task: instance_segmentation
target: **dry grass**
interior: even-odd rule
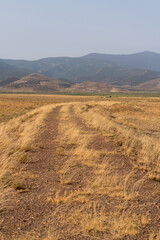
[[[88,149],[88,142],[92,140],[93,136],[84,130],[80,129],[74,121],[71,116],[69,112],[69,110],[72,105],[66,105],[62,107],[61,112],[61,120],[59,124],[59,128],[60,138],[59,138],[61,145],[66,144],[71,147],[74,146],[73,151],[70,152],[70,150],[69,150],[70,154],[74,155],[82,164],[90,166],[95,166],[96,160],[101,153],[100,152],[93,149]]]
[[[73,192],[69,194],[68,195],[66,191],[63,195],[58,192],[56,194],[54,198],[53,198],[50,196],[47,197],[47,201],[53,203],[53,204],[66,203],[70,203],[71,201],[76,202],[84,203],[88,201],[88,199],[86,197],[84,192],[80,191],[77,191]]]
[[[25,152],[31,151],[33,150],[31,144],[33,140],[35,135],[43,125],[43,122],[48,113],[57,105],[53,105],[53,103],[63,103],[79,101],[81,102],[88,101],[95,97],[85,97],[85,98],[78,96],[77,97],[71,96],[37,95],[33,95],[11,94],[13,95],[5,94],[0,94],[0,122],[2,122],[0,125],[0,151],[1,157],[0,168],[1,166],[0,175],[0,179],[9,171],[19,162],[24,163],[27,159]],[[60,147],[56,150],[59,155],[63,154],[63,148]],[[43,148],[42,143],[38,147]],[[52,103],[52,106],[47,104]]]
[[[47,196],[47,201],[54,205],[53,221],[55,225],[51,227],[45,240],[55,240],[62,239],[66,236],[72,237],[77,240],[79,236],[91,239],[109,239],[138,238],[144,228],[151,225],[151,218],[147,207],[143,209],[143,202],[139,202],[140,189],[137,187],[143,185],[144,180],[149,178],[159,180],[160,178],[160,152],[159,137],[156,131],[159,131],[160,127],[158,118],[160,111],[157,106],[160,104],[158,98],[156,101],[151,99],[146,100],[140,99],[138,103],[136,99],[122,99],[107,101],[100,101],[80,102],[81,98],[77,98],[77,103],[65,103],[68,101],[76,101],[74,98],[64,97],[60,113],[56,153],[58,157],[64,158],[64,164],[56,169],[59,176],[59,192],[56,188],[56,193]],[[17,163],[21,164],[27,161],[27,151],[33,151],[32,142],[36,133],[40,130],[46,116],[56,105],[50,105],[39,108],[6,123],[1,124],[0,129],[1,136],[0,143],[2,151],[2,170],[0,173],[2,179],[8,176],[7,174]],[[104,141],[113,141],[117,146],[116,150],[100,149],[88,146],[98,136],[102,137]],[[31,172],[25,172],[22,167],[20,172],[12,175],[12,179],[7,182],[14,182],[13,179],[17,179],[24,174],[23,180],[34,177]],[[156,239],[160,239],[159,233],[153,234],[151,230],[148,235],[149,240]],[[147,172],[144,176],[139,178],[137,174],[137,168]],[[129,161],[123,155],[129,156],[132,163],[127,165],[125,161]],[[24,239],[30,240],[38,238],[29,237]],[[39,148],[43,148],[43,143],[40,143]],[[60,101],[60,97],[58,96],[56,101]],[[78,122],[77,118],[83,120]],[[152,115],[153,119],[149,121]],[[87,174],[83,174],[85,170]],[[90,130],[90,127],[95,130]],[[117,159],[121,156],[122,159]]]
[[[156,233],[151,233],[148,240],[160,240],[160,233],[154,234]]]
[[[97,97],[90,97],[74,96],[52,95],[24,94],[0,94],[0,123],[9,121],[9,120],[22,115],[36,108],[46,105],[56,103],[60,103],[79,102],[84,102],[89,101],[93,99],[95,99],[99,100],[99,98]]]
[[[74,225],[80,225],[80,227],[84,234],[87,234],[92,232],[92,234],[101,233],[105,231],[107,227],[107,218],[104,212],[104,209],[99,209],[99,206],[94,202],[90,202],[86,204],[86,205],[79,209],[75,211],[73,215],[68,219],[73,222]]]
[[[35,135],[40,129],[43,125],[45,119],[47,115],[56,105],[48,105],[36,109],[17,118],[15,118],[7,122],[0,125],[0,152],[1,156],[0,169],[0,181],[1,183],[0,188],[8,186],[12,187],[17,190],[25,188],[24,182],[21,176],[18,177],[13,175],[16,171],[17,166],[26,162],[27,160],[27,155],[26,155],[28,151],[32,151],[31,143],[32,143]]]
[[[126,202],[135,200],[133,199],[139,195],[134,191],[128,191],[127,184],[132,173],[126,171],[124,175],[121,176],[114,165],[110,163],[107,159],[114,152],[107,152],[103,153],[101,150],[89,149],[88,145],[91,140],[93,140],[93,136],[91,132],[85,130],[82,126],[78,125],[70,112],[71,105],[67,105],[61,108],[61,116],[59,126],[59,138],[60,144],[64,146],[65,152],[68,156],[71,156],[58,171],[61,180],[61,184],[72,184],[74,177],[77,173],[77,169],[74,167],[78,164],[89,166],[91,168],[92,174],[91,179],[88,177],[85,185],[81,192],[72,192],[67,195],[67,191],[63,194],[57,193],[54,198],[50,197],[47,199],[54,204],[64,204],[71,205],[76,201],[84,205],[83,206],[72,211],[66,218],[65,222],[69,223],[79,229],[77,231],[90,236],[90,234],[95,236],[100,233],[108,231],[117,238],[125,236],[136,236],[140,231],[140,227],[149,224],[149,217],[144,215],[143,216],[132,213],[112,211],[107,213],[104,208],[98,206],[100,202],[91,200],[93,196],[104,195],[109,196],[113,198],[116,197],[124,199]],[[76,104],[75,108],[76,112],[79,105],[83,110],[85,109],[84,105]],[[104,161],[98,161],[99,157],[104,157]],[[65,149],[65,146],[74,146],[68,149]],[[91,114],[92,123],[95,121]],[[120,209],[122,205],[118,205],[118,209]],[[106,130],[103,134],[106,135]],[[61,219],[64,218],[62,214]],[[99,127],[98,130],[102,130]],[[94,137],[96,138],[96,133]]]
[[[103,103],[93,104],[91,109],[90,107],[88,111],[88,105],[84,104],[82,105],[78,104],[74,107],[75,111],[79,116],[84,118],[86,122],[94,127],[99,131],[105,136],[112,136],[119,147],[123,150],[131,157],[138,160],[138,165],[141,165],[141,169],[149,171],[149,176],[151,179],[160,180],[160,146],[158,138],[160,131],[160,127],[158,119],[160,106],[158,107],[159,101],[158,103],[142,101],[142,104],[136,104],[139,106],[132,106],[131,103],[113,103],[115,102]],[[147,120],[150,124],[150,134],[148,134],[148,124],[139,124],[139,121]],[[150,122],[151,113],[154,121]],[[132,128],[133,123],[137,127]],[[154,109],[151,111],[152,104]],[[132,124],[130,127],[129,120]],[[129,119],[125,115],[129,115]],[[157,130],[155,133],[155,126]],[[147,112],[147,109],[151,110]],[[139,120],[139,114],[141,119]],[[135,122],[135,116],[137,120]],[[149,113],[149,117],[147,114]]]
[[[82,206],[68,214],[64,224],[70,222],[71,226],[76,226],[77,232],[81,232],[86,235],[98,237],[97,234],[102,233],[107,237],[107,232],[115,239],[120,239],[126,236],[135,236],[139,234],[143,228],[149,224],[151,220],[149,215],[145,212],[141,215],[135,212],[136,207],[132,208],[132,204],[127,210],[119,203],[116,208],[108,212],[101,207],[96,207],[100,204],[98,200],[92,201],[91,199],[96,196],[108,196],[112,198],[121,198],[123,203],[127,206],[131,202],[137,201],[139,194],[136,190],[137,184],[143,184],[143,179],[137,180],[136,184],[131,185],[132,181],[136,175],[137,170],[133,168],[133,171],[124,170],[123,175],[119,172],[117,167],[109,159],[116,154],[112,151],[109,152],[87,147],[93,138],[93,132],[84,129],[82,125],[77,123],[70,111],[72,104],[69,105],[65,105],[61,110],[61,116],[59,126],[59,141],[62,146],[64,146],[65,152],[69,156],[69,158],[58,172],[60,179],[67,183],[71,184],[77,170],[74,166],[77,164],[85,165],[90,167],[92,173],[92,177],[88,176],[86,184],[82,190],[81,195],[85,199]],[[122,150],[132,157],[137,157],[141,156],[141,161],[146,161],[146,156],[149,152],[146,143],[151,137],[143,135],[143,138],[136,132],[134,128],[127,127],[114,121],[112,121],[106,113],[106,108],[111,107],[122,103],[109,102],[107,103],[102,102],[96,103],[96,104],[92,102],[88,104],[78,104],[73,105],[74,111],[79,117],[83,119],[88,126],[90,125],[101,135],[106,139],[108,137],[112,137]],[[75,196],[73,191],[68,195],[66,191],[65,195],[58,193],[56,194],[55,198],[48,198],[52,203],[57,205],[62,204],[72,205]],[[99,161],[99,158],[104,159],[103,161]],[[123,169],[123,162],[120,163]],[[149,151],[153,154],[153,149]],[[148,172],[152,169],[148,168]],[[96,132],[94,136],[96,139]],[[134,165],[137,166],[133,160]],[[150,165],[145,164],[146,167]],[[62,214],[61,219],[64,218]],[[69,148],[66,146],[72,146]]]
[[[150,220],[148,216],[140,216],[134,213],[132,214],[128,214],[125,212],[123,213],[116,213],[112,216],[110,216],[111,218],[109,223],[110,225],[110,230],[113,235],[118,238],[122,238],[125,236],[136,236],[145,225],[149,224]]]
[[[60,233],[54,232],[50,229],[49,228],[47,236],[42,239],[45,240],[60,240],[59,235],[59,234]],[[28,236],[17,238],[13,238],[13,240],[39,240],[39,237],[36,236],[36,234],[31,234],[34,236]],[[2,240],[4,240],[3,235],[1,239]]]
[[[115,171],[112,165],[111,167],[107,162],[105,163],[101,163],[103,164],[99,166],[99,170],[96,172],[97,176],[95,176],[95,179],[92,185],[91,184],[91,188],[96,189],[97,193],[105,194],[113,196],[123,197],[127,196],[126,195],[124,188],[124,181],[123,177],[116,173],[116,169]]]

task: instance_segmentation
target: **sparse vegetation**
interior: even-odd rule
[[[36,179],[41,178],[43,187],[36,192],[37,184],[31,193],[31,203],[35,194],[39,195],[35,198],[38,208],[49,206],[54,210],[45,216],[42,229],[40,223],[39,227],[44,234],[40,237],[38,230],[36,235],[33,228],[33,236],[25,236],[17,239],[51,239],[125,239],[133,238],[143,240],[159,239],[159,213],[158,202],[160,190],[159,180],[160,176],[159,166],[160,162],[159,139],[160,127],[159,123],[160,103],[159,99],[127,98],[120,98],[104,99],[95,97],[96,101],[92,98],[72,97],[62,97],[58,96],[56,100],[58,104],[42,106],[0,125],[1,136],[0,140],[1,152],[1,197],[5,197],[6,192],[11,188],[17,193],[29,191],[26,184],[30,178],[30,184]],[[52,134],[53,129],[48,129],[49,149],[39,132],[42,131],[47,114],[58,107],[56,121],[58,120],[56,132],[56,136]],[[32,168],[26,169],[29,155],[36,154],[42,153],[42,169],[35,170],[37,158]],[[37,148],[32,140],[38,135]],[[45,190],[45,184],[49,184],[49,189]],[[50,175],[53,182],[48,181]],[[48,150],[52,153],[47,156]]]
[[[149,172],[151,178],[159,180],[160,176],[159,170],[160,154],[159,135],[160,131],[160,127],[159,122],[157,117],[159,114],[158,102],[152,99],[150,102],[143,100],[138,103],[133,101],[132,105],[128,100],[127,103],[122,102],[109,102],[109,105],[104,103],[98,104],[93,108],[89,110],[85,111],[85,106],[75,107],[77,113],[82,117],[90,124],[91,124],[104,134],[109,135],[113,137],[116,144],[125,152],[132,158],[136,160],[135,164],[140,165],[139,167]],[[148,106],[152,105],[152,109]]]

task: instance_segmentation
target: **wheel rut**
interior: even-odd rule
[[[43,130],[36,137],[33,149],[27,153],[27,160],[20,165],[19,172],[24,175],[28,174],[25,183],[27,191],[17,192],[12,194],[9,208],[5,208],[0,214],[0,230],[3,235],[4,239],[14,239],[15,236],[22,240],[25,235],[27,240],[32,236],[37,237],[34,239],[46,239],[48,228],[52,229],[51,235],[53,239],[72,240],[92,240],[99,239],[103,240],[120,239],[135,239],[144,240],[148,239],[149,232],[158,232],[160,208],[158,195],[154,196],[152,193],[159,188],[159,184],[148,179],[146,173],[141,171],[132,164],[132,160],[122,152],[120,147],[116,145],[112,137],[106,137],[94,127],[88,125],[86,121],[74,111],[73,104],[64,110],[63,107],[56,107],[48,116]],[[72,136],[67,135],[67,129],[72,128],[79,131],[73,142]],[[146,225],[139,222],[143,215],[147,216]],[[127,233],[125,231],[127,226],[131,226]],[[137,234],[133,234],[133,228]],[[83,146],[83,139],[86,144]],[[61,126],[65,127],[61,131]],[[138,224],[137,229],[134,224]]]
[[[51,193],[54,194],[57,188],[59,189],[59,177],[57,173],[57,167],[61,165],[65,161],[65,157],[61,157],[56,155],[56,151],[57,145],[56,140],[58,133],[58,129],[59,115],[60,107],[57,107],[50,113],[46,121],[44,129],[40,135],[38,135],[33,145],[34,145],[33,149],[27,155],[27,159],[25,163],[21,164],[19,171],[23,170],[22,171],[22,175],[27,173],[29,177],[25,180],[25,184],[27,191],[17,192],[11,196],[11,200],[10,207],[5,209],[1,214],[1,218],[0,231],[4,235],[5,239],[13,239],[13,235],[14,236],[24,235],[29,232],[35,232],[38,239],[42,237],[46,230],[47,222],[48,217],[54,210],[53,204],[47,202],[47,195]]]

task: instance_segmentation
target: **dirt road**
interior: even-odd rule
[[[158,236],[160,228],[160,187],[158,182],[148,179],[147,173],[139,170],[131,159],[122,151],[121,147],[116,145],[112,136],[106,136],[99,130],[88,124],[80,115],[76,113],[74,104],[69,104],[61,107],[57,107],[49,114],[45,124],[45,128],[37,136],[30,151],[27,152],[27,157],[26,161],[21,163],[17,172],[28,177],[25,178],[24,188],[13,192],[10,198],[9,205],[2,209],[0,215],[0,230],[4,239],[77,239],[103,239],[107,240],[116,239],[159,239]]]

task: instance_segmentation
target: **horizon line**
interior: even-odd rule
[[[39,58],[33,59],[26,59],[22,58],[24,59],[20,58],[17,59],[13,58],[0,58],[0,60],[6,60],[21,61],[36,61],[45,59],[54,58],[79,58],[87,56],[94,54],[108,55],[117,56],[125,56],[138,54],[147,53],[156,54],[160,54],[160,53],[154,51],[144,50],[144,51],[129,53],[119,53],[121,54],[112,53],[114,54],[110,53],[98,52],[94,52],[88,53],[84,55],[74,57],[70,56],[59,56],[55,57],[51,56]]]

